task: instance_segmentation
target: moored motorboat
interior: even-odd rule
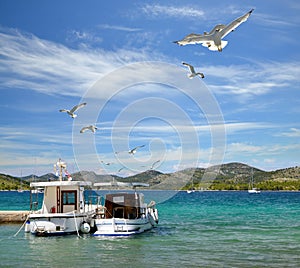
[[[25,232],[29,232],[38,236],[50,236],[57,235],[78,234],[81,232],[86,233],[90,232],[90,226],[91,220],[95,212],[95,206],[85,204],[84,194],[85,188],[91,188],[92,183],[87,181],[73,181],[69,174],[67,180],[63,180],[63,173],[68,174],[66,170],[66,165],[63,161],[59,160],[56,165],[59,170],[59,180],[55,181],[39,182],[32,182],[30,185],[32,191],[31,194],[30,210],[25,227]],[[37,200],[38,199],[34,199],[33,194],[41,191],[43,187],[44,196],[42,206],[39,210]]]
[[[155,207],[156,203],[152,201],[148,204],[144,202],[144,193],[139,193],[135,190],[134,192],[118,192],[106,194],[106,196],[96,210],[95,219],[96,232],[92,235],[97,236],[129,236],[147,231],[158,225],[158,212]],[[119,187],[130,186],[134,188],[142,186],[149,186],[148,184],[140,183],[122,183],[118,182],[116,183],[95,183],[94,186],[99,187],[115,185]]]

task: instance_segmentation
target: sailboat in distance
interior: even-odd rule
[[[249,181],[249,185],[248,192],[250,194],[259,194],[261,191],[254,187],[253,171],[253,167],[251,170],[251,176]]]

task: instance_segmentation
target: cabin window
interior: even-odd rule
[[[76,203],[77,191],[63,191],[62,193],[62,197],[63,205],[76,205]]]

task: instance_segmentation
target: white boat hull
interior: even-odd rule
[[[144,218],[130,219],[118,218],[114,218],[104,219],[106,218],[95,219],[95,223],[97,230],[93,235],[96,236],[128,236],[145,232],[157,226],[158,222],[158,217],[156,208],[155,210],[149,209],[147,214]]]
[[[82,229],[82,225],[86,223],[87,215],[83,214],[68,214],[58,213],[56,214],[36,214],[38,215],[32,214],[30,215],[25,227],[25,232],[29,232],[34,235],[41,236],[52,236],[59,235],[78,234]]]
[[[97,236],[126,236],[141,233],[149,230],[153,228],[154,227],[151,223],[149,219],[145,218],[146,219],[124,219],[112,218],[110,219],[96,219],[95,222],[97,229],[97,231],[92,235]]]
[[[258,194],[262,191],[255,189],[250,189],[249,188],[248,193],[253,194]]]

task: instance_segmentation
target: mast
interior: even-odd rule
[[[56,173],[59,177],[59,181],[62,181],[63,176],[63,172],[66,168],[66,163],[62,161],[61,160],[60,158],[57,163],[54,166],[55,171]]]

